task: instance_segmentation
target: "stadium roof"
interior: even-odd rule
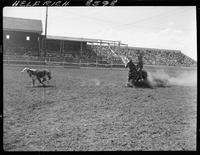
[[[66,40],[67,42],[67,40],[72,41],[76,41],[91,42],[99,42],[99,39],[95,39],[81,38],[70,37],[56,36],[52,36],[48,35],[47,38],[48,39],[62,40]]]
[[[135,50],[139,49],[143,50],[142,49],[146,50],[150,50],[161,51],[159,50],[166,51],[172,51],[178,53],[180,53],[182,51],[180,50],[166,49],[150,48],[140,47],[133,47],[129,46],[130,49],[135,49]]]
[[[20,31],[27,32],[31,32],[42,33],[42,22],[41,20],[29,19],[19,18],[7,17],[3,17],[3,29],[6,30]]]
[[[104,43],[113,43],[116,42],[114,43],[118,42],[122,42],[120,41],[113,41],[109,40],[97,39],[81,38],[74,37],[70,37],[56,36],[47,35],[47,39],[63,40],[70,41],[76,41],[95,43],[101,43],[99,42]],[[120,44],[125,45],[125,44],[120,43]]]

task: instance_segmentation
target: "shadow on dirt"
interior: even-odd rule
[[[26,88],[44,88],[57,87],[54,85],[39,85],[35,86],[26,86]]]
[[[34,87],[39,88],[44,88],[53,87],[57,87],[54,85],[39,85]]]
[[[141,82],[137,82],[133,85],[137,88],[137,87],[140,88],[146,88],[153,89],[153,87],[148,81],[145,81]]]
[[[146,88],[151,89],[154,87],[147,81],[144,81],[140,82],[135,82],[134,84],[130,83],[129,84],[128,82],[126,86],[131,88],[135,87],[133,88]]]

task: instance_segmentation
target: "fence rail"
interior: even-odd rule
[[[122,62],[121,64],[118,62],[112,61],[111,60],[109,64],[107,61],[98,60],[91,59],[93,60],[74,59],[70,60],[65,57],[47,57],[29,56],[16,56],[4,55],[3,58],[3,63],[10,64],[17,64],[36,65],[41,65],[60,66],[76,66],[101,67],[107,67],[114,68],[112,67],[120,68],[124,67],[124,64]],[[175,66],[192,67],[196,67],[196,65],[180,64],[176,65],[154,64],[148,65],[150,64],[143,64],[147,66],[152,66],[156,65],[161,66]]]
[[[16,56],[4,56],[3,61],[4,64],[16,64],[33,65],[40,65],[57,66],[63,66],[63,67],[67,66],[71,66],[88,67],[99,67],[114,68],[112,67],[120,68],[124,67],[124,64],[117,64],[111,63],[107,64],[100,61],[95,61],[79,60],[67,61],[67,59],[53,59],[49,58],[35,57],[28,57],[20,56],[22,57]],[[58,60],[60,61],[55,61]]]

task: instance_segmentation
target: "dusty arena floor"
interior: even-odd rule
[[[106,69],[84,68],[80,69],[64,68],[49,68],[52,70],[53,78],[48,87],[43,87],[39,86],[33,87],[31,80],[26,73],[20,73],[24,66],[12,66],[4,65],[3,77],[3,92],[4,96],[3,111],[3,146],[5,151],[97,151],[108,151],[157,150],[196,150],[196,137],[197,85],[192,85],[176,84],[165,87],[157,87],[153,89],[147,88],[131,88],[125,87],[128,71],[124,69]],[[165,69],[170,76],[175,77],[187,70],[182,68],[171,68]],[[156,71],[161,68],[148,68],[148,71]],[[36,65],[32,68],[39,68]]]

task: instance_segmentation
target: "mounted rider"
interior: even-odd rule
[[[138,57],[138,61],[137,65],[135,65],[130,57],[129,58],[127,57],[123,58],[122,56],[122,59],[124,63],[126,68],[129,68],[128,79],[128,81],[127,86],[132,87],[140,83],[137,82],[143,82],[147,80],[147,75],[148,77],[147,70],[146,72],[143,68],[143,53],[141,53]]]

